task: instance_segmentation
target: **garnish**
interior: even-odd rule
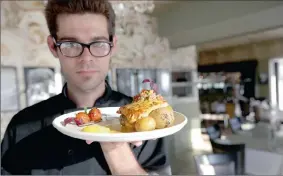
[[[70,123],[74,122],[74,118],[72,117],[68,117],[70,118],[66,118],[63,122],[61,122],[63,126],[65,126],[69,123]]]
[[[145,79],[141,82],[144,83],[150,83],[150,86],[152,90],[154,90],[155,93],[159,92],[158,91],[158,87],[156,83],[150,79]]]
[[[71,117],[67,118],[62,122],[61,122],[63,126],[66,126],[68,124],[76,124],[78,126],[85,126],[87,125],[96,123],[101,121],[102,119],[102,115],[99,109],[95,108],[92,108],[87,114],[87,108],[85,107],[83,112],[81,112],[77,113],[75,117]]]

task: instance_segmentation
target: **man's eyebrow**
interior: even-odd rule
[[[77,38],[71,37],[58,37],[58,40],[61,41],[67,41],[65,40],[72,41],[77,41]]]
[[[79,41],[77,38],[73,37],[58,37],[58,41]],[[93,41],[101,40],[105,41],[109,41],[109,38],[104,36],[95,36],[97,37],[93,37],[92,40]]]
[[[92,40],[95,41],[100,40],[104,40],[108,41],[110,39],[108,37],[102,36],[95,36],[97,37],[93,37]]]

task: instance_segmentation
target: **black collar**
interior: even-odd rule
[[[94,106],[102,104],[108,101],[111,96],[112,92],[112,89],[109,84],[108,81],[105,80],[105,91],[103,95],[99,98],[98,98],[94,104]],[[70,100],[68,97],[67,87],[67,83],[65,83],[62,89],[62,93],[64,96],[65,97]]]

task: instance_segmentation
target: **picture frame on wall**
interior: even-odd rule
[[[25,80],[25,84],[26,90],[25,88],[26,98],[26,106],[30,106],[37,103],[47,99],[55,95],[56,95],[55,78],[55,70],[54,68],[46,67],[25,67],[24,70]]]
[[[16,67],[1,66],[1,112],[17,112],[20,108],[20,95],[18,82],[17,69]]]
[[[259,84],[264,85],[268,84],[268,77],[269,79],[268,73],[259,73],[258,80]]]

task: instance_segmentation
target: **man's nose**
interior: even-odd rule
[[[81,56],[80,55],[80,60],[87,61],[92,61],[94,58],[95,57],[91,55],[93,54],[91,54],[89,49],[86,47],[85,47]]]

